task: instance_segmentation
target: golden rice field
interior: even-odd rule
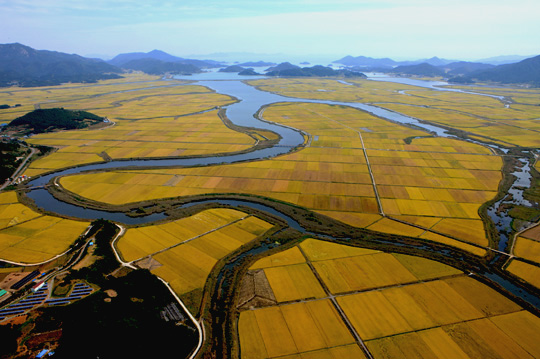
[[[507,271],[513,274],[527,282],[537,288],[540,288],[540,267],[537,265],[533,265],[529,263],[524,262],[518,259],[512,259],[508,266],[506,268]]]
[[[19,203],[16,193],[17,192],[11,191],[7,192],[0,192],[0,229],[6,228],[35,218],[41,216],[41,214],[36,212],[29,208]]]
[[[209,274],[215,265],[220,259],[261,235],[274,226],[258,218],[236,210],[219,208],[202,211],[195,215],[164,224],[128,229],[116,245],[124,260],[133,262],[150,257],[158,263],[152,266],[150,271],[168,282],[177,294],[181,295],[203,288]]]
[[[158,118],[132,121],[124,120],[118,120],[114,126],[98,130],[87,130],[50,133],[35,136],[28,142],[35,144],[60,147],[58,151],[42,159],[33,162],[25,173],[32,176],[46,171],[85,163],[103,161],[104,159],[100,154],[104,153],[112,159],[129,158],[162,157],[172,157],[216,154],[239,151],[248,149],[256,143],[255,139],[245,134],[233,131],[226,127],[217,115],[217,110],[188,116]]]
[[[523,104],[538,105],[538,96],[540,96],[540,91],[536,88],[524,88],[520,89],[516,88],[492,87],[473,86],[451,86],[449,87],[461,89],[468,91],[483,93],[511,98],[514,102],[519,104]]]
[[[45,261],[66,251],[85,230],[89,223],[42,215],[19,203],[14,192],[1,192],[0,197],[0,259],[29,264]]]
[[[255,262],[250,269],[267,271],[279,268],[293,268],[305,263],[311,263],[328,296],[304,298],[301,302],[279,303],[273,306],[248,309],[240,312],[238,330],[242,358],[365,358],[363,344],[374,358],[534,358],[540,356],[540,319],[489,287],[453,268],[430,260],[406,255],[386,253],[311,239],[307,239],[295,247]],[[376,277],[374,287],[352,287],[346,284],[359,280],[371,280],[366,277]],[[402,276],[400,280],[384,281],[384,271],[391,271]],[[273,291],[280,286],[279,277],[270,282]],[[334,300],[327,298],[330,293],[337,294]],[[283,282],[288,284],[291,279],[284,275]],[[365,267],[374,272],[360,273]],[[353,327],[347,328],[345,317]],[[303,287],[305,283],[297,282],[298,287]],[[347,265],[339,266],[347,261]]]
[[[512,248],[513,253],[517,258],[512,259],[506,269],[506,270],[536,287],[540,289],[540,226],[537,225],[520,233],[515,239],[515,242]],[[522,261],[521,259],[527,260],[536,263],[536,265]]]
[[[365,357],[359,347],[355,345],[355,340],[339,316],[336,310],[328,299],[305,302],[265,308],[251,311],[245,311],[240,314],[239,328],[242,357],[251,359],[283,357],[289,358],[289,355],[298,355],[298,358],[303,358],[307,355],[318,355],[322,358],[333,358],[337,354],[344,358],[361,358]]]
[[[478,110],[474,105],[468,108],[460,105],[446,106],[440,109],[417,107],[399,104],[382,104],[381,106],[416,118],[440,124],[470,132],[513,146],[536,147],[540,147],[540,143],[538,133],[539,128],[538,121],[531,121],[540,116],[540,110],[528,106],[514,109],[515,105],[510,109],[492,109],[488,110],[482,109]]]
[[[416,100],[410,96],[403,95],[398,91],[419,89],[418,87],[395,83],[359,80],[355,79],[348,79],[345,81],[354,85],[349,85],[341,83],[333,79],[315,79],[311,78],[299,79],[277,78],[273,79],[251,80],[247,82],[251,85],[255,86],[264,91],[272,92],[291,97],[327,100],[346,102],[378,102],[382,101],[395,102],[400,102],[404,101],[408,102]]]
[[[537,89],[522,90],[518,89],[505,89],[474,87],[465,87],[461,89],[511,98],[515,102],[507,106],[497,99],[485,96],[456,92],[436,91],[403,84],[357,79],[347,79],[352,85],[346,85],[330,79],[265,79],[248,82],[263,90],[294,97],[351,102],[367,102],[417,118],[470,132],[507,145],[534,147],[540,147],[539,133],[540,125],[537,120],[540,116],[540,109],[538,99],[539,93]]]
[[[159,76],[154,76],[132,73],[134,74],[124,74],[125,78],[110,80],[103,80],[93,84],[64,84],[60,86],[25,88],[12,87],[0,90],[0,102],[12,105],[19,104],[22,106],[3,110],[0,113],[0,122],[8,122],[35,109],[34,105],[39,104],[45,104],[49,102],[74,101],[79,99],[102,95],[122,91],[159,86],[163,86],[163,81],[161,81]],[[182,83],[175,80],[174,83]]]
[[[38,105],[42,108],[60,107],[86,110],[107,118],[112,121],[110,126],[94,130],[65,131],[35,135],[27,141],[32,144],[52,146],[59,149],[52,154],[32,163],[24,174],[34,176],[48,171],[71,166],[101,161],[105,159],[190,156],[216,154],[240,151],[248,149],[256,143],[257,138],[227,128],[217,115],[217,110],[210,110],[235,102],[229,96],[218,94],[205,87],[186,84],[181,81],[157,81],[153,78],[133,77],[139,82],[127,83],[123,80],[116,83],[111,80],[93,84],[63,87],[16,89],[0,93],[0,102],[25,104],[18,108],[2,111],[0,120],[9,121],[34,109]]]
[[[452,139],[438,138],[416,138],[408,145],[403,138],[426,135],[425,133],[379,119],[356,109],[316,104],[277,104],[265,109],[265,119],[304,130],[311,135],[310,145],[298,152],[263,161],[200,168],[136,171],[125,171],[65,177],[60,182],[65,188],[84,197],[113,204],[119,204],[168,197],[218,193],[243,193],[268,197],[301,206],[355,226],[386,232],[425,238],[438,241],[439,236],[444,235],[443,243],[452,243],[460,240],[486,247],[488,243],[478,211],[480,205],[494,197],[501,179],[501,158],[494,155],[485,147]],[[382,219],[366,161],[367,154],[384,213],[407,223],[404,224]],[[484,253],[482,249],[459,242],[455,245],[480,255]],[[407,226],[411,223],[423,228]]]
[[[516,238],[516,243],[514,244],[513,253],[515,256],[529,260],[540,264],[540,242],[537,238],[533,238],[529,237],[531,235],[526,232]],[[536,230],[536,237],[538,234],[538,230]]]

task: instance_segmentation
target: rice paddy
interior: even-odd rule
[[[218,116],[216,108],[235,102],[228,96],[217,94],[202,86],[187,85],[178,81],[165,82],[161,81],[152,81],[128,83],[123,82],[113,83],[109,81],[101,84],[80,85],[76,88],[68,87],[27,89],[0,93],[0,98],[8,103],[23,102],[29,104],[12,110],[2,111],[3,120],[11,120],[32,110],[35,105],[41,108],[60,107],[85,110],[107,118],[111,121],[109,126],[94,130],[90,129],[39,134],[27,140],[32,144],[56,147],[58,150],[45,158],[33,162],[24,174],[33,176],[55,169],[112,159],[135,158],[173,157],[218,154],[247,150],[256,143],[256,138],[227,128]]]
[[[329,79],[265,79],[252,81],[249,83],[264,90],[294,97],[351,102],[367,102],[417,118],[466,131],[483,139],[512,146],[539,147],[540,143],[538,133],[539,125],[537,120],[540,116],[540,109],[538,105],[538,89],[508,89],[481,87],[462,87],[460,89],[506,97],[507,102],[486,96],[455,92],[437,91],[396,83],[354,79],[347,79],[348,85]],[[322,87],[325,91],[319,91]]]
[[[236,210],[228,209],[210,209],[182,219],[158,225],[128,229],[116,245],[124,260],[148,267],[155,274],[168,282],[177,294],[181,295],[204,288],[208,276],[217,262],[222,258],[263,234],[274,226],[258,218]]]
[[[121,171],[98,174],[63,177],[61,184],[68,190],[93,200],[114,204],[120,204],[167,197],[221,193],[241,193],[268,197],[304,207],[352,225],[385,232],[436,240],[437,236],[425,237],[425,232],[445,236],[448,243],[455,239],[483,246],[489,245],[478,211],[480,205],[494,197],[500,181],[502,161],[485,147],[453,139],[439,138],[417,138],[408,143],[403,139],[418,136],[426,136],[423,132],[388,122],[356,109],[317,104],[277,104],[267,108],[264,113],[265,119],[304,130],[311,135],[310,145],[300,151],[263,161],[200,168],[136,171]],[[402,223],[380,218],[381,210],[387,215],[401,218]],[[374,188],[377,188],[380,200],[376,199]],[[475,246],[471,252],[481,254]]]
[[[519,236],[516,240],[513,251],[516,256],[522,258],[535,262],[540,264],[540,241],[537,239],[528,238],[527,231],[521,236]]]
[[[286,270],[303,265],[311,270],[326,293],[323,297],[304,295],[301,302],[288,302],[242,310],[239,316],[238,331],[242,358],[303,358],[312,357],[335,358],[329,348],[344,350],[346,357],[366,357],[366,350],[375,358],[472,358],[483,357],[518,358],[534,358],[540,354],[539,337],[540,319],[530,313],[489,287],[446,265],[422,258],[399,254],[386,253],[312,239],[308,239],[291,249],[262,259],[254,263],[249,270],[263,270],[267,276],[272,271],[271,289],[278,292],[284,283],[293,290],[295,285],[301,288],[306,284],[301,281],[291,282]],[[283,276],[275,276],[276,268],[282,268]],[[361,281],[371,281],[370,285],[360,285]],[[341,341],[332,341],[330,333]]]
[[[245,194],[286,202],[360,228],[441,243],[484,257],[489,244],[478,208],[496,196],[502,177],[502,158],[486,147],[452,138],[433,137],[424,131],[395,124],[353,108],[309,103],[278,103],[265,108],[264,119],[307,132],[306,148],[271,159],[205,167],[115,171],[67,176],[60,180],[61,186],[79,196],[113,205],[194,195]],[[239,306],[238,331],[242,358],[365,358],[368,350],[374,358],[540,358],[540,319],[494,290],[453,267],[424,258],[307,239],[296,246],[254,262],[247,273],[264,279],[272,298],[263,305]],[[112,159],[197,156],[243,151],[273,133],[246,134],[230,130],[218,116],[217,109],[236,100],[203,87],[179,81],[162,82],[155,77],[134,74],[123,80],[94,84],[0,91],[0,103],[22,103],[20,107],[1,111],[0,121],[8,121],[36,108],[62,107],[87,110],[108,118],[114,123],[101,129],[49,133],[31,137],[29,143],[58,147],[56,152],[32,163],[25,173],[30,176],[66,167]],[[267,79],[249,82],[264,90],[295,97],[370,103],[423,120],[466,131],[470,137],[510,146],[539,147],[537,93],[531,90],[477,89],[513,98],[508,106],[493,98],[461,93],[441,92],[388,82],[349,80],[350,85],[330,79]],[[213,209],[171,222],[128,229],[116,245],[124,260],[148,270],[168,282],[193,310],[198,308],[206,284],[219,261],[269,231],[274,225],[235,209]],[[19,203],[14,191],[0,193],[0,258],[32,264],[64,252],[84,230],[88,223],[42,215]],[[540,289],[540,259],[539,230],[534,228],[519,235],[507,271]]]
[[[66,251],[85,230],[89,223],[43,215],[34,211],[20,203],[2,203],[0,207],[0,259],[27,264],[38,263],[48,260]],[[9,202],[17,199],[13,197],[14,192],[5,192],[0,195],[0,202]]]

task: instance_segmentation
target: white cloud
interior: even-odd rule
[[[54,43],[60,51],[69,51],[68,46],[78,53],[99,52],[117,53],[127,51],[145,51],[158,48],[178,54],[224,51],[331,53],[376,56],[401,56],[418,57],[435,55],[450,57],[478,57],[509,53],[528,54],[540,53],[537,36],[540,32],[540,22],[536,19],[540,11],[540,2],[531,0],[518,0],[511,3],[495,0],[457,0],[452,2],[436,0],[385,0],[378,2],[363,0],[337,0],[331,3],[321,0],[272,1],[266,0],[256,2],[244,0],[199,3],[192,1],[170,2],[119,0],[115,1],[97,0],[90,2],[79,0],[30,0],[0,1],[0,42],[17,41],[35,44],[42,43],[44,48]],[[337,10],[327,11],[314,11],[330,4]]]

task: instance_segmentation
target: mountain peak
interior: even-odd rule
[[[40,86],[57,85],[68,82],[95,82],[100,79],[119,78],[116,74],[122,71],[116,67],[108,64],[104,62],[75,55],[52,51],[42,50],[37,50],[19,43],[14,43],[10,44],[0,44],[0,67],[2,70],[0,73],[0,86],[8,86],[17,85],[25,87],[28,86]]]

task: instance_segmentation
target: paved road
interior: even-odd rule
[[[13,182],[19,175],[22,170],[25,166],[29,160],[37,151],[35,148],[30,147],[31,152],[30,153],[19,166],[15,172],[13,173],[12,177],[14,180],[12,181],[7,180],[4,184],[0,186],[0,191],[4,189],[7,186],[13,183]]]

